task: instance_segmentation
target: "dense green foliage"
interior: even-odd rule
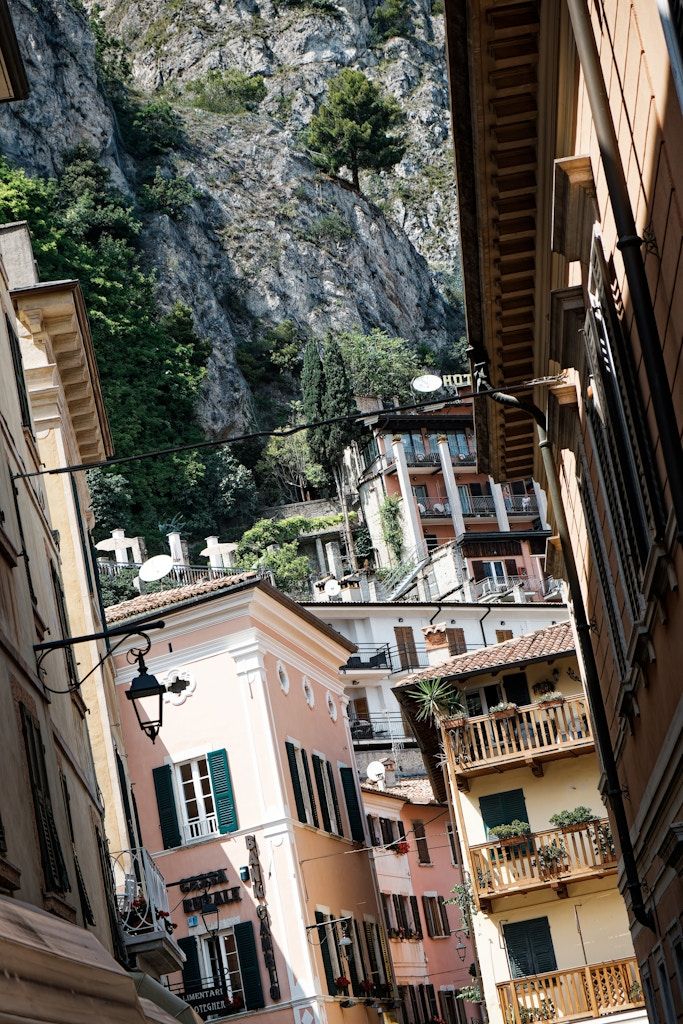
[[[377,42],[384,42],[390,38],[399,36],[410,37],[413,31],[413,26],[410,11],[410,7],[406,0],[384,0],[375,10],[372,20],[374,34]]]
[[[406,339],[399,337],[392,337],[380,329],[373,329],[369,334],[353,331],[340,333],[337,338],[355,396],[369,395],[390,399],[396,396],[400,399],[409,399],[411,395],[410,382],[420,371],[420,360]]]
[[[257,468],[262,485],[272,480],[280,501],[304,501],[311,497],[310,489],[321,487],[325,482],[325,475],[321,466],[313,460],[306,432],[302,430],[294,434],[285,435],[278,432],[270,438]],[[303,421],[300,412],[295,421],[287,426],[293,426]],[[293,403],[295,407],[299,404]]]
[[[180,177],[168,177],[157,167],[153,178],[141,186],[139,194],[139,199],[141,207],[146,210],[163,213],[175,220],[181,219],[187,206],[193,201],[197,192],[188,180]]]
[[[245,532],[238,544],[237,553],[239,564],[246,567],[260,566],[272,572],[276,583],[280,588],[295,595],[306,588],[311,569],[308,559],[301,554],[297,540],[300,536],[340,525],[343,516],[337,514],[311,518],[300,516],[279,520],[262,519]]]
[[[263,77],[259,75],[251,76],[235,69],[224,71],[210,70],[205,75],[189,84],[187,91],[193,105],[209,112],[233,115],[246,113],[257,109],[267,93]]]
[[[403,533],[402,522],[401,499],[399,495],[387,495],[379,508],[379,514],[383,537],[390,551],[398,563],[401,559],[403,548]]]
[[[316,162],[330,172],[335,173],[345,167],[350,171],[354,188],[359,189],[359,173],[361,169],[383,170],[391,168],[402,159],[406,149],[406,144],[402,129],[407,119],[394,98],[386,95],[360,71],[344,69],[330,83],[326,99],[311,120],[307,134],[307,141]]]
[[[81,283],[89,316],[116,454],[127,455],[204,439],[194,416],[210,347],[196,335],[190,310],[178,303],[165,315],[157,307],[154,276],[144,273],[138,243],[139,223],[128,201],[111,186],[108,173],[97,161],[95,153],[83,145],[68,154],[59,180],[34,179],[0,160],[0,219],[4,222],[26,218],[31,229],[36,259],[43,279],[77,278]],[[180,514],[186,533],[193,536],[248,524],[254,487],[251,475],[227,451],[202,453],[192,452],[127,464],[114,470],[90,475],[94,487],[93,504],[99,516],[97,532],[100,536],[123,524],[129,534],[144,534],[153,548],[159,544],[158,523]]]

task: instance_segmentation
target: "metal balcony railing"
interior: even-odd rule
[[[508,515],[534,515],[538,513],[538,503],[535,496],[527,495],[513,495],[509,497],[505,497],[504,502]]]
[[[178,564],[173,566],[168,575],[148,586],[152,589],[171,589],[213,579],[218,579],[243,573],[255,573],[260,577],[272,582],[272,573],[259,567],[234,566],[217,568],[209,566],[199,566]],[[105,559],[98,559],[96,565],[100,577],[104,576],[115,577],[131,570],[139,571],[141,563],[121,563]]]
[[[407,463],[409,467],[436,466],[440,466],[440,457],[438,452],[420,452],[413,450],[405,449]]]
[[[137,936],[155,932],[163,932],[170,936],[173,932],[165,880],[146,848],[138,848],[111,855],[117,905],[124,936]]]
[[[426,518],[449,518],[451,514],[451,508],[446,496],[428,497],[416,497],[417,506],[421,517]]]
[[[350,718],[350,729],[353,741],[385,740],[390,741],[393,739],[404,740],[413,738],[413,734],[403,719],[400,713],[394,712],[369,713],[366,717]]]
[[[392,659],[390,645],[386,644],[381,645],[364,643],[358,643],[357,652],[351,656],[341,670],[345,672],[352,671],[383,671],[388,672],[392,671]]]
[[[183,824],[183,830],[185,841],[190,842],[197,839],[209,837],[218,833],[218,826],[217,819],[215,814],[210,814],[202,818],[197,818]]]
[[[642,986],[635,958],[627,958],[577,968],[527,976],[498,984],[497,988],[503,1021],[507,1024],[533,1024],[537,1022],[568,1021],[595,1018],[603,1019],[608,1015],[642,1007],[644,1003]]]
[[[461,492],[460,496],[464,516],[488,516],[495,515],[495,507],[493,495],[475,495]]]
[[[587,702],[585,696],[571,696],[554,706],[536,704],[523,706],[505,713],[510,717],[489,714],[445,721],[444,727],[449,735],[449,750],[454,772],[458,774],[481,774],[488,771],[500,771],[526,763],[566,756],[573,756],[593,748],[593,740]]]
[[[602,876],[607,873],[616,871],[617,856],[608,819],[601,819],[564,829],[556,829],[533,833],[515,840],[498,841],[492,835],[488,843],[470,847],[475,891],[481,900],[522,893],[549,885]]]

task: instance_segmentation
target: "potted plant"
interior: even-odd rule
[[[553,839],[549,844],[539,847],[537,855],[538,865],[542,876],[549,876],[557,874],[559,867],[563,865],[566,854],[566,849],[563,842],[560,840]]]
[[[611,829],[609,823],[598,823],[595,827],[594,846],[599,857],[605,862],[614,861],[616,858],[616,849]]]
[[[350,980],[346,976],[342,975],[335,979],[335,985],[339,993],[345,996],[349,995],[348,994],[348,989],[350,984]]]
[[[496,840],[500,846],[516,846],[521,845],[530,833],[530,827],[529,823],[516,819],[508,824],[503,824],[496,826],[490,835],[490,840]]]
[[[643,1001],[643,993],[641,984],[637,980],[632,982],[628,990],[628,998],[631,1003],[638,1003]]]
[[[518,712],[518,707],[516,704],[504,701],[502,701],[489,709],[489,713],[494,720],[503,720],[512,718],[517,716]]]
[[[534,700],[537,706],[549,709],[555,707],[561,706],[565,701],[565,696],[560,691],[552,690],[543,694]]]
[[[540,680],[532,686],[532,690],[535,695],[541,696],[554,691],[555,689],[555,682],[551,679],[543,679],[545,680]]]
[[[476,870],[478,889],[481,891],[487,891],[493,888],[492,871],[488,868],[484,869],[479,866]]]
[[[399,938],[399,929],[391,927],[387,930],[388,937],[391,939],[395,939]]]
[[[599,820],[598,816],[589,808],[583,805],[580,805],[572,809],[568,809],[558,812],[550,817],[550,824],[559,829],[565,834],[582,830],[586,827],[586,825]]]
[[[400,840],[392,846],[393,851],[398,855],[408,854],[410,848],[409,844],[406,840]]]
[[[415,689],[408,691],[408,695],[414,700],[417,706],[416,717],[417,721],[431,721],[438,724],[448,719],[467,716],[467,708],[464,694],[455,688],[447,681],[438,677],[431,679],[423,679],[418,682]]]

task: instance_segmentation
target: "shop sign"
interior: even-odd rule
[[[209,988],[189,993],[187,992],[183,993],[183,999],[205,1020],[210,1016],[222,1013],[228,1013],[230,1009],[228,1005],[229,999],[224,989],[220,986],[213,988]]]
[[[186,893],[201,891],[208,889],[228,881],[225,869],[220,869],[189,877],[180,880],[178,884],[181,892]]]
[[[213,893],[183,900],[183,910],[185,914],[191,914],[195,912],[201,912],[202,908],[208,903],[214,906],[221,906],[230,903],[240,901],[242,897],[240,887],[236,886]]]

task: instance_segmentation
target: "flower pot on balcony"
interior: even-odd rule
[[[491,716],[494,720],[498,721],[511,719],[517,717],[518,712],[516,708],[512,708],[492,712]]]
[[[449,729],[459,729],[461,730],[465,728],[468,720],[467,716],[459,716],[449,720],[448,725]]]
[[[562,834],[566,835],[582,831],[586,829],[588,825],[592,824],[592,821],[586,821],[565,825],[561,827]]]

